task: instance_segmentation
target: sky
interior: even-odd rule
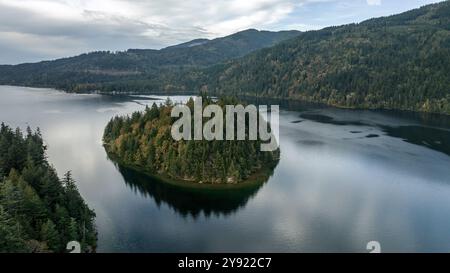
[[[132,48],[150,48],[157,49],[199,38],[213,38],[225,36],[239,31],[251,28],[262,30],[314,30],[329,26],[363,21],[370,18],[391,15],[439,1],[427,0],[0,0],[0,64],[13,64],[60,58],[98,50],[117,51]]]

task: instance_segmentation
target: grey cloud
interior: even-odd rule
[[[160,48],[198,38],[213,38],[249,28],[268,29],[284,29],[297,26],[302,29],[311,29],[313,25],[324,26],[331,22],[329,18],[336,18],[335,13],[351,17],[347,20],[354,20],[353,12],[361,12],[361,8],[330,11],[332,15],[321,13],[319,17],[316,10],[305,20],[298,15],[294,15],[299,8],[309,3],[330,2],[330,7],[334,3],[364,3],[367,7],[366,0],[306,0],[143,0],[91,0],[87,1],[69,0],[0,0],[0,63],[16,63],[69,56],[96,50],[124,50],[130,48]],[[425,3],[433,0],[420,0]],[[318,22],[318,18],[324,20]]]
[[[208,36],[207,32],[199,27],[170,27],[163,24],[149,23],[136,19],[96,11],[84,10],[82,14],[82,20],[65,19],[55,18],[27,10],[0,4],[0,64],[18,63],[28,61],[38,61],[44,59],[50,59],[83,53],[87,51],[100,50],[124,50],[130,48],[158,48],[195,38]]]

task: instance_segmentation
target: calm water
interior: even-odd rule
[[[218,194],[175,188],[149,179],[132,171],[121,169],[109,160],[101,144],[103,128],[112,116],[140,110],[154,101],[148,98],[115,98],[106,96],[66,94],[52,90],[0,86],[0,120],[14,127],[40,127],[47,145],[49,158],[60,174],[71,169],[82,195],[96,212],[99,235],[99,252],[248,252],[366,252],[367,241],[378,240],[386,252],[419,252],[450,251],[450,122],[445,118],[421,117],[405,114],[316,108],[290,107],[297,110],[283,110],[280,117],[281,160],[269,181],[260,186],[243,191]],[[187,97],[173,97],[173,100],[182,101]]]

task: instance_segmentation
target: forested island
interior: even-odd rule
[[[124,166],[133,168],[164,180],[202,184],[239,184],[249,181],[256,180],[258,176],[268,176],[278,163],[280,153],[279,149],[271,152],[264,152],[260,151],[261,140],[226,141],[218,140],[209,141],[205,140],[184,140],[174,141],[171,134],[171,127],[175,119],[170,116],[174,105],[169,99],[164,104],[159,105],[155,104],[141,112],[135,112],[130,116],[115,116],[106,126],[103,137],[105,149],[113,160]],[[236,100],[230,99],[221,99],[216,103],[221,106],[228,105]],[[194,103],[192,98],[185,104],[193,111]],[[206,99],[205,107],[212,101]]]
[[[0,66],[0,84],[54,87],[72,92],[103,92],[110,93],[125,92],[148,93],[154,92],[175,93],[189,93],[203,90],[212,95],[242,95],[313,102],[342,107],[372,109],[392,109],[450,114],[450,0],[395,15],[373,19],[356,24],[329,27],[318,31],[273,33],[250,30],[212,41],[198,40],[161,50],[132,50],[117,53],[99,52],[53,61],[11,66]]]
[[[96,248],[97,235],[94,222],[95,214],[87,205],[80,194],[70,172],[66,173],[61,180],[58,176],[56,171],[48,162],[46,156],[46,149],[39,128],[35,133],[28,127],[25,135],[18,129],[14,130],[2,123],[0,130],[0,252],[65,252],[67,243],[71,241],[79,241],[83,252],[93,252]]]

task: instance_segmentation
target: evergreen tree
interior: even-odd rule
[[[197,141],[193,140],[183,141],[174,141],[170,134],[171,126],[174,121],[170,116],[173,104],[169,101],[161,106],[152,105],[151,109],[147,108],[143,114],[133,113],[131,119],[127,116],[113,118],[106,127],[103,138],[107,152],[122,165],[142,168],[151,173],[170,177],[179,180],[186,180],[206,183],[229,182],[239,183],[245,180],[252,174],[263,168],[272,168],[278,160],[279,149],[278,151],[260,153],[260,142],[247,140],[243,141]],[[221,98],[217,103],[222,106],[232,101],[236,102],[231,98]],[[139,128],[140,124],[146,124],[143,130],[129,130],[129,128]],[[214,102],[206,96],[203,101],[207,104]],[[117,135],[107,130],[117,130],[121,132]],[[193,106],[192,98],[188,103],[189,107]],[[268,153],[274,156],[265,157]],[[248,128],[246,132],[248,138]]]
[[[62,247],[59,235],[55,225],[49,218],[42,226],[41,229],[41,238],[42,240],[47,242],[49,249],[55,252],[60,252],[62,249]]]
[[[19,252],[26,252],[27,250],[24,241],[21,237],[20,226],[4,209],[1,205],[0,208],[0,252],[6,253]]]
[[[88,208],[78,191],[70,172],[60,181],[54,169],[48,164],[45,154],[45,150],[39,129],[35,134],[28,127],[25,136],[18,130],[13,131],[3,123],[0,127],[0,151],[5,152],[0,154],[0,170],[2,174],[0,178],[0,252],[46,252],[50,250],[56,252],[61,252],[65,243],[73,237],[78,238],[83,233],[83,250],[95,250],[96,244],[96,233],[93,220],[95,216],[94,212]],[[20,151],[24,153],[18,156],[13,155],[10,151]]]
[[[75,218],[70,218],[70,222],[68,228],[68,236],[69,240],[67,241],[79,241],[80,237],[79,239],[78,229],[79,230],[78,224]]]

